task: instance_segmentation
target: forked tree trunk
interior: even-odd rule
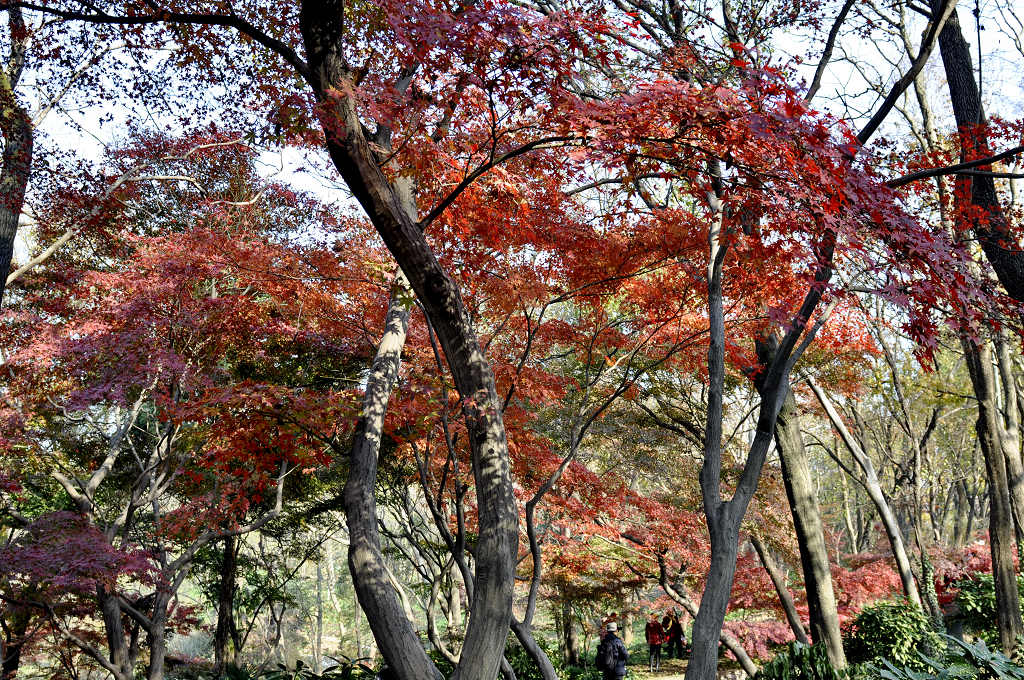
[[[431,678],[438,674],[419,640],[392,585],[381,548],[374,493],[380,444],[387,405],[398,379],[402,351],[406,338],[412,293],[401,269],[395,274],[383,333],[367,379],[361,416],[356,426],[351,449],[348,477],[344,489],[344,500],[349,536],[348,563],[358,603],[365,613],[382,653],[390,666],[403,678]]]
[[[487,680],[496,676],[503,657],[511,617],[518,538],[518,513],[512,483],[505,429],[492,371],[479,343],[458,288],[439,263],[422,232],[381,170],[381,163],[367,139],[354,102],[355,76],[346,63],[345,3],[341,0],[302,0],[300,12],[300,25],[308,63],[307,75],[319,103],[318,112],[331,159],[410,282],[440,342],[455,385],[463,401],[478,507],[478,538],[476,546],[476,590],[456,678]],[[371,622],[382,650],[394,650],[393,631],[403,628],[400,617],[389,610],[386,618]],[[435,676],[432,665],[407,662],[403,678],[426,678]],[[383,582],[367,586],[382,588]]]

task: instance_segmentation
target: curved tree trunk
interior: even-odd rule
[[[853,437],[829,398],[813,379],[808,378],[808,383],[824,409],[834,429],[839,433],[840,437],[864,474],[864,486],[878,513],[889,542],[906,597],[912,603],[921,608],[922,602],[898,521],[888,503],[871,460]]]
[[[417,223],[407,213],[367,139],[352,96],[356,76],[345,63],[345,8],[343,0],[302,0],[300,25],[308,61],[308,76],[319,103],[318,112],[332,161],[408,278],[444,350],[455,385],[463,401],[478,505],[478,538],[476,546],[476,590],[456,678],[487,680],[496,676],[502,660],[512,612],[512,600],[518,542],[518,513],[512,485],[505,429],[492,371],[477,339],[458,287],[439,263]],[[393,613],[373,624],[381,648],[391,648],[391,631],[403,625]],[[419,665],[408,670],[420,674],[433,670]]]
[[[750,540],[761,562],[769,576],[778,595],[786,617],[797,641],[808,645],[808,638],[796,609],[792,596],[787,588],[785,578],[766,549],[760,537],[756,534],[751,534]]]

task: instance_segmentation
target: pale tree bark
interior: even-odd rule
[[[824,530],[799,421],[799,414],[795,398],[789,389],[779,412],[775,428],[775,441],[782,468],[783,478],[796,533],[807,597],[811,635],[814,642],[823,644],[833,667],[842,668],[846,665],[828,554],[824,536]],[[765,343],[758,342],[757,347],[760,361],[763,366],[772,362]]]
[[[889,542],[905,594],[909,601],[920,608],[922,603],[898,521],[891,509],[882,487],[871,459],[862,449],[850,432],[831,400],[812,378],[808,377],[807,382],[823,407],[830,422],[863,473],[862,482],[879,515]]]
[[[1008,478],[1008,485],[1019,557],[1024,549],[1024,462],[1021,450],[1020,399],[1008,342],[1005,333],[1000,332],[996,339],[996,349],[998,373],[1002,396],[1000,407],[1003,426],[1000,431],[1001,445],[1004,453]]]
[[[1024,634],[1024,622],[1021,617],[1019,595],[1013,559],[1014,533],[1011,504],[1007,478],[1005,457],[1001,445],[999,411],[996,402],[996,390],[991,349],[988,344],[980,345],[963,336],[962,343],[968,368],[978,403],[977,434],[986,465],[989,482],[990,513],[989,518],[989,534],[997,613],[996,621],[1002,648],[1009,654],[1015,649],[1018,638]]]

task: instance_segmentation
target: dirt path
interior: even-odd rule
[[[661,662],[660,671],[648,672],[647,664],[629,666],[630,673],[628,678],[632,680],[683,680],[686,668],[686,660],[673,659]],[[719,670],[719,679],[724,680],[742,680],[747,676],[740,670]]]

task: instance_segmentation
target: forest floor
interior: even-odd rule
[[[662,660],[659,670],[652,673],[648,671],[647,664],[629,666],[630,674],[628,678],[639,680],[683,680],[687,664],[686,660],[672,659],[670,660]],[[727,680],[746,677],[743,672],[734,668],[719,669],[719,679]]]

